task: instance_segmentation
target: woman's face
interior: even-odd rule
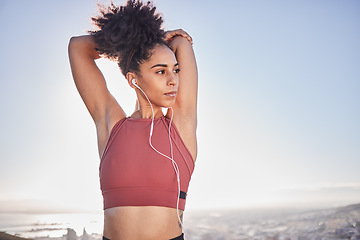
[[[179,73],[179,69],[177,61],[174,54],[171,49],[166,46],[162,45],[158,45],[152,50],[152,55],[147,61],[140,65],[140,75],[137,76],[137,83],[146,94],[150,100],[153,105],[159,107],[168,107],[172,106],[175,102],[176,97],[178,88]],[[141,94],[142,98],[147,102],[146,98]]]

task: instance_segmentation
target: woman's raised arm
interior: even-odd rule
[[[176,30],[165,33],[165,39],[172,48],[175,54],[180,69],[179,76],[179,81],[178,92],[176,97],[176,101],[173,107],[174,111],[174,122],[185,144],[191,153],[194,161],[196,160],[197,152],[196,130],[197,126],[197,105],[198,83],[198,75],[197,66],[194,53],[192,46],[192,39],[187,33],[182,30]],[[171,113],[169,110],[166,116],[171,117]]]
[[[120,119],[126,116],[124,112],[114,98],[110,93],[107,88],[105,80],[100,70],[95,63],[95,59],[101,58],[95,48],[95,44],[91,35],[84,35],[86,36],[72,37],[70,40],[68,48],[69,54],[69,58],[73,77],[77,88],[87,108],[96,124],[102,122],[101,125],[105,124],[109,125],[109,118],[116,119]]]
[[[198,83],[198,75],[196,62],[194,52],[192,46],[192,39],[187,33],[182,30],[173,30],[175,31],[170,31],[165,34],[165,39],[172,48],[174,52],[179,65],[180,70],[179,75],[179,85],[178,92],[174,106],[173,106],[175,114],[181,114],[182,122],[189,126],[191,126],[196,130],[197,120],[197,105]]]

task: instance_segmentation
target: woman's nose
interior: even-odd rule
[[[173,86],[177,85],[178,81],[178,80],[177,76],[173,75],[172,75],[168,81],[169,86],[170,85],[175,85]]]

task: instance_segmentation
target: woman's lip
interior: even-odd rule
[[[164,94],[170,97],[175,97],[177,93],[176,91],[173,91],[171,92],[166,93]]]

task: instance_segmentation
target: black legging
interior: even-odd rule
[[[170,239],[171,240],[184,240],[184,236],[183,232],[180,236]],[[103,236],[103,240],[111,240],[107,238]]]

